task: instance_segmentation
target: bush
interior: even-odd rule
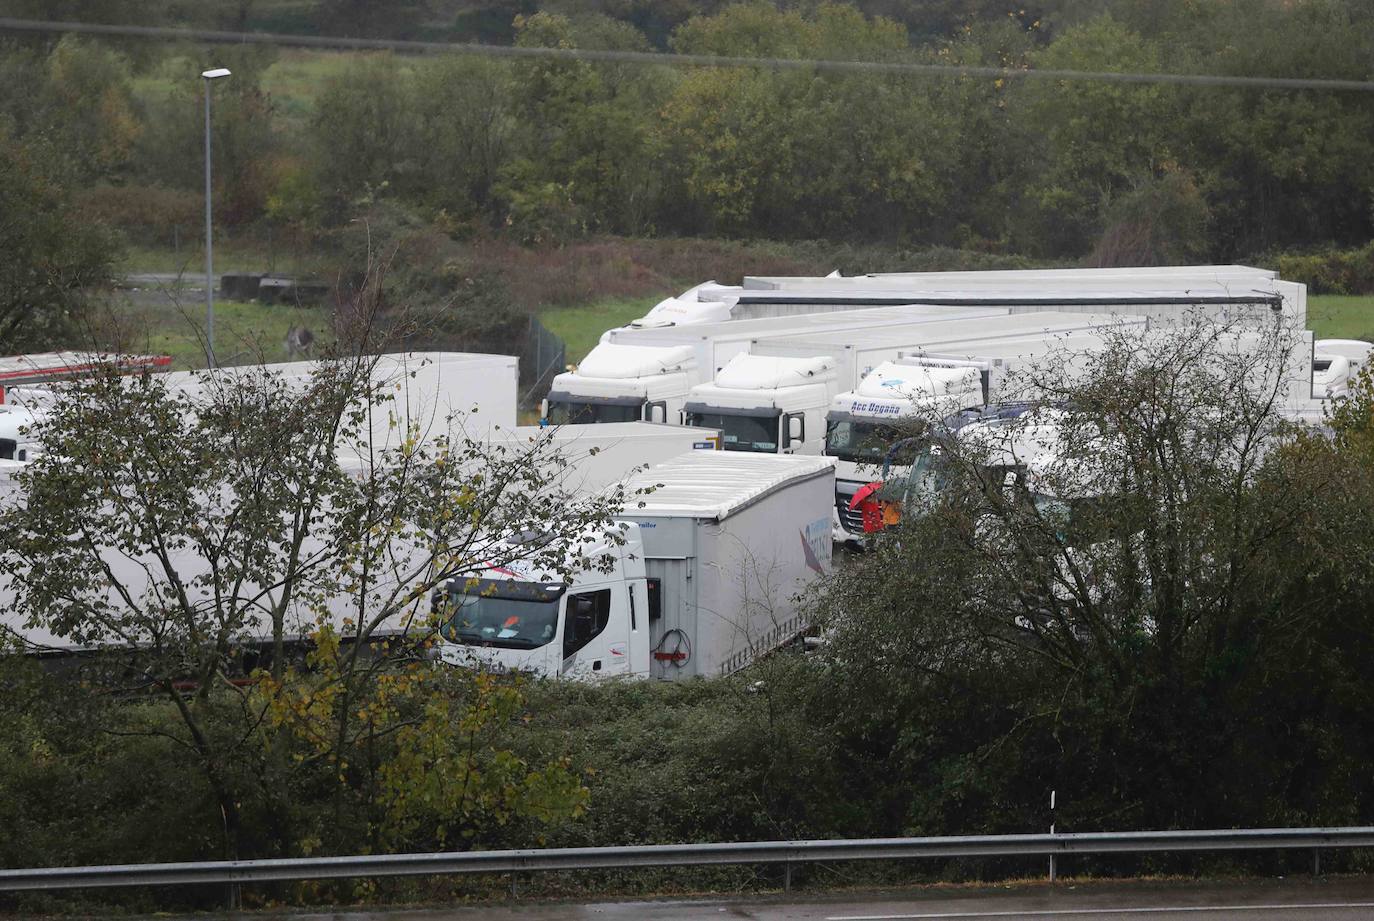
[[[194,238],[203,216],[203,196],[194,192],[151,185],[133,185],[123,186],[101,185],[78,193],[74,196],[76,204],[82,212],[124,232],[127,237],[137,242],[160,245],[172,245],[175,239],[173,230],[180,228],[183,236]]]
[[[1305,283],[1311,294],[1328,294],[1345,295],[1374,294],[1374,241],[1363,247],[1343,250],[1328,248],[1310,252],[1279,253],[1266,257],[1277,269],[1283,279]]]

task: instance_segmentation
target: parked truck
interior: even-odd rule
[[[750,343],[750,352],[734,356],[713,382],[694,386],[684,404],[684,422],[721,429],[725,450],[771,453],[821,453],[825,436],[825,419],[837,394],[854,390],[875,367],[898,357],[904,350],[1039,336],[1048,339],[1076,331],[1114,325],[1144,325],[1142,318],[1044,312],[1031,314],[956,319],[834,332],[821,339],[802,334],[782,335]],[[964,396],[979,403],[971,393]]]
[[[829,509],[833,493],[833,464],[828,458],[745,455],[701,451],[690,453],[640,473],[626,484],[631,489],[654,487],[654,491],[626,507],[613,525],[615,537],[605,536],[589,555],[604,565],[578,570],[569,581],[523,566],[503,566],[473,578],[454,580],[435,593],[441,659],[449,664],[526,672],[544,676],[595,679],[614,677],[671,679],[729,674],[801,634],[809,622],[795,600],[800,591],[830,569]]]
[[[65,351],[0,357],[0,460],[25,462],[42,450],[33,429],[41,410],[36,404],[30,389],[86,377],[103,370],[112,370],[121,374],[166,373],[172,361],[170,356],[158,355],[106,354]]]
[[[959,411],[1040,395],[1024,389],[1025,380],[1016,388],[1008,387],[1007,374],[1022,371],[1053,374],[1057,383],[1068,384],[1094,353],[1100,352],[1108,341],[1100,332],[1065,330],[1052,335],[946,344],[938,348],[902,351],[897,359],[880,365],[864,378],[856,390],[835,396],[828,414],[825,454],[836,458],[836,542],[858,544],[864,537],[861,511],[854,506],[853,495],[879,477],[902,477],[918,445],[912,440],[921,424],[946,418]]]
[[[733,356],[748,351],[752,341],[773,336],[803,334],[816,338],[859,328],[877,329],[957,317],[1006,316],[1007,310],[992,308],[949,308],[900,305],[884,309],[826,312],[670,327],[611,330],[574,370],[555,376],[542,413],[552,425],[634,421],[679,422],[684,401],[690,388],[711,379]]]

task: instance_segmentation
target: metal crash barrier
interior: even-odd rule
[[[1206,851],[1312,849],[1317,873],[1321,849],[1374,847],[1374,827],[1335,827],[1331,828],[1162,831],[791,841],[538,849],[307,858],[295,858],[0,870],[0,891],[41,890],[149,885],[232,884],[341,878],[440,875],[476,873],[525,873],[542,871],[756,864],[779,864],[790,865],[817,862],[935,858]]]

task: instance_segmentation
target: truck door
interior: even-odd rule
[[[650,643],[650,675],[656,678],[674,679],[691,673],[692,644],[695,640],[694,626],[686,622],[683,597],[687,587],[690,571],[690,561],[686,559],[650,559],[645,561],[648,580]]]
[[[608,587],[567,593],[562,634],[562,660],[561,674],[568,677],[595,678],[628,673],[630,663],[628,593]]]

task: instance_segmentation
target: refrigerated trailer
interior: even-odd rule
[[[448,432],[450,424],[476,438],[493,428],[513,429],[517,422],[518,358],[506,355],[453,352],[401,352],[375,356],[370,373],[371,383],[387,398],[371,410],[365,435],[374,451],[397,447],[412,429],[421,439]],[[298,361],[281,363],[227,367],[207,371],[177,372],[167,375],[167,385],[197,399],[217,387],[232,387],[242,375],[274,375],[290,387],[308,387],[319,369],[320,361]]]
[[[994,296],[1005,298],[1050,296],[1067,302],[1093,294],[1138,298],[1151,292],[1158,298],[1207,298],[1215,308],[1228,302],[1239,303],[1256,291],[1288,297],[1296,292],[1292,289],[1270,290],[1278,275],[1270,270],[1238,265],[1205,265],[1162,267],[1088,269],[1048,269],[891,273],[873,273],[844,277],[837,271],[825,276],[746,276],[740,286],[730,286],[707,282],[658,303],[644,316],[628,325],[633,328],[653,328],[862,308],[875,305],[869,298],[880,298],[882,303],[925,302],[920,295],[955,299]],[[1305,319],[1305,301],[1300,305]]]
[[[580,679],[621,677],[671,679],[730,674],[800,635],[810,622],[797,596],[829,569],[833,463],[827,458],[693,452],[645,471],[628,481],[631,489],[654,487],[654,491],[625,507],[613,526],[588,555],[600,565],[581,569],[567,582],[525,566],[506,566],[448,584],[435,594],[442,660],[451,664]]]
[[[582,424],[641,420],[677,423],[689,388],[712,379],[733,356],[747,351],[754,340],[773,336],[804,334],[815,337],[861,328],[874,329],[953,318],[1006,316],[1006,308],[954,308],[899,305],[882,309],[835,311],[670,327],[610,330],[576,369],[556,376],[544,405],[543,417],[553,424]]]
[[[359,433],[362,450],[376,452],[396,448],[412,433],[423,439],[460,432],[479,439],[491,432],[515,428],[519,362],[515,356],[446,352],[408,352],[374,356],[369,372],[370,383],[383,397],[369,409],[360,400],[356,408],[367,412]],[[216,369],[165,373],[161,377],[168,390],[187,396],[193,404],[203,400],[218,388],[233,390],[250,376],[270,376],[299,393],[313,384],[321,363],[316,361],[293,362],[225,367]],[[0,455],[7,454],[7,420],[27,428],[48,412],[56,396],[54,389],[70,376],[31,381],[9,390],[9,406],[0,417]],[[42,448],[33,442],[20,446],[26,457]],[[358,450],[358,445],[340,446],[350,452]]]
[[[1083,330],[1112,326],[1135,327],[1147,324],[1142,317],[1051,312],[960,319],[833,332],[821,339],[802,334],[780,335],[750,343],[748,354],[737,354],[712,382],[693,387],[684,403],[685,423],[720,428],[725,450],[773,453],[821,453],[825,430],[825,418],[837,393],[855,390],[863,378],[877,366],[898,357],[904,350],[1036,336],[1049,339]],[[981,398],[969,393],[970,406],[981,403]],[[959,399],[957,391],[944,394]]]
[[[1292,328],[1304,329],[1307,321],[1305,285],[1280,280],[1275,271],[1241,266],[1189,266],[1146,269],[1081,269],[877,274],[849,277],[746,276],[738,300],[740,307],[768,305],[778,309],[794,309],[812,304],[852,307],[878,307],[899,302],[954,306],[1004,305],[1016,313],[1046,309],[1097,313],[1116,312],[1146,316],[1156,321],[1173,322],[1200,315],[1219,319],[1267,323],[1277,316]]]
[[[626,480],[639,468],[661,464],[691,451],[718,451],[721,446],[721,435],[718,429],[638,421],[587,426],[562,426],[558,427],[520,426],[511,433],[507,443],[513,446],[530,445],[538,438],[549,438],[551,447],[561,458],[555,480],[557,486],[572,495],[587,495]]]
[[[488,439],[504,446],[513,453],[530,448],[529,463],[542,465],[548,489],[558,489],[573,499],[593,495],[642,473],[646,465],[662,463],[692,452],[715,453],[719,447],[718,430],[637,422],[556,429],[529,426],[491,431]],[[14,588],[9,582],[4,560],[0,560],[0,638],[9,633],[30,647],[57,654],[78,652],[77,646],[44,630],[25,625],[13,613]],[[398,537],[393,548],[392,567],[373,576],[380,583],[393,580],[396,573],[415,572],[429,549]],[[127,584],[142,584],[155,567],[145,569],[145,562],[111,551],[104,565],[109,574]],[[24,495],[12,476],[29,464],[0,459],[0,505],[24,502]],[[316,629],[315,617],[322,612],[309,604],[289,612],[288,638],[295,643]],[[373,464],[385,465],[394,461],[389,456],[365,459],[357,454],[341,453],[340,462],[345,474],[364,478]],[[336,627],[344,627],[346,618],[357,616],[350,598],[323,598],[323,611]],[[171,553],[188,585],[204,572],[205,561],[196,554],[174,549]],[[386,623],[376,633],[377,638],[394,637],[407,631],[404,623]],[[250,631],[245,643],[266,642],[271,636]],[[197,584],[192,590],[198,598],[208,598],[206,586]],[[318,551],[318,538],[307,539],[307,554]],[[549,443],[534,451],[536,438]]]

